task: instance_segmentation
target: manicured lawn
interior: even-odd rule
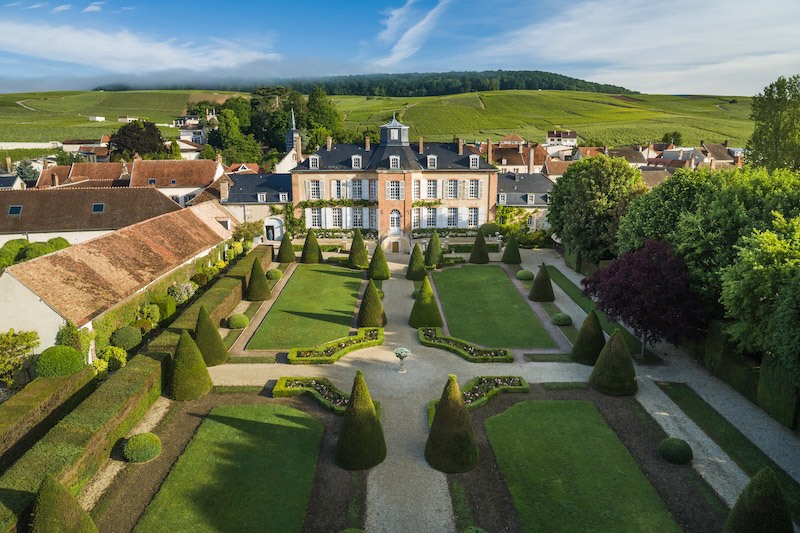
[[[508,348],[555,348],[556,345],[500,266],[475,266],[468,265],[458,268],[451,268],[432,274],[452,336],[487,347]]]
[[[489,418],[485,424],[488,437],[503,476],[511,493],[522,524],[526,531],[573,531],[656,532],[681,531],[655,490],[640,470],[631,455],[594,406],[585,401],[530,401],[516,404],[501,414]]]
[[[221,406],[213,409],[200,426],[195,436],[177,462],[136,527],[137,532],[162,531],[279,531],[302,531],[306,508],[311,490],[323,428],[322,424],[300,411],[280,405]]]
[[[770,467],[775,473],[787,499],[795,522],[800,523],[800,485],[796,482],[745,436],[704,400],[688,385],[681,383],[658,382],[660,387],[681,409],[690,418],[747,474],[752,476],[766,466]]]
[[[360,284],[363,272],[324,265],[298,265],[296,270],[260,326],[248,344],[246,349],[286,349],[312,347],[347,335],[352,322]]]

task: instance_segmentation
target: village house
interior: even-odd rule
[[[507,220],[499,214],[503,207],[511,207],[520,212],[523,220],[531,230],[535,231],[549,228],[546,218],[548,207],[548,199],[554,183],[541,173],[498,173],[497,199],[498,215],[496,222],[500,224],[514,222],[514,220]],[[519,218],[519,214],[515,219]]]
[[[564,174],[572,161],[564,161],[553,159],[548,159],[545,163],[542,173],[550,180],[554,182]]]
[[[224,180],[220,178],[220,203],[233,217],[237,222],[241,223],[262,220],[264,224],[264,235],[268,241],[276,241],[281,239],[285,230],[283,214],[276,215],[271,206],[282,206],[293,203],[292,174],[258,174],[249,172],[227,173]]]
[[[225,173],[221,158],[217,156],[216,160],[143,160],[137,156],[134,159],[130,176],[130,187],[153,186],[183,207]]]
[[[553,131],[548,131],[546,137],[546,145],[557,145],[569,147],[577,147],[578,141],[576,132],[571,130],[559,131],[555,130]]]
[[[17,176],[13,174],[7,175],[0,175],[0,191],[21,190],[26,188],[24,181]]]
[[[487,161],[495,165],[500,172],[516,172],[520,173],[541,172],[545,161],[548,156],[547,150],[539,143],[529,143],[515,134],[510,134],[494,144],[490,139],[484,142],[476,141],[475,145],[470,145],[470,149],[487,157]]]

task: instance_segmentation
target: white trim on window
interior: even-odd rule
[[[473,154],[469,156],[470,165],[470,169],[478,169],[479,167],[479,162],[480,156],[475,154]]]
[[[427,158],[427,168],[430,169],[437,169],[438,167],[438,159],[436,155],[428,155]]]
[[[355,155],[351,156],[351,161],[352,169],[361,169],[362,167],[362,159],[361,155]]]
[[[468,210],[468,219],[467,221],[468,227],[474,227],[478,225],[479,215],[479,208],[475,207],[469,207]]]
[[[288,193],[279,193],[279,200],[281,203],[285,203],[288,202]]]
[[[505,205],[507,200],[507,198],[506,193],[499,193],[498,196],[498,204],[503,205]]]
[[[257,196],[257,201],[260,203],[266,203],[266,193],[258,193]]]
[[[311,220],[310,225],[314,228],[322,228],[322,208],[310,208],[311,214]]]
[[[400,167],[400,157],[398,156],[390,156],[389,159],[389,165],[390,169],[399,169]]]
[[[312,169],[319,169],[319,158],[317,155],[313,155],[309,157],[309,168]]]

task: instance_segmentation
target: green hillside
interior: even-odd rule
[[[399,120],[411,126],[411,136],[441,141],[461,137],[468,141],[490,137],[496,140],[512,132],[532,141],[543,141],[547,129],[573,129],[585,140],[613,146],[660,140],[664,133],[677,130],[681,132],[684,144],[693,145],[700,141],[719,142],[727,139],[735,146],[744,146],[753,129],[749,116],[751,97],[645,95],[614,95],[586,92],[564,91],[493,91],[445,96],[404,98],[349,96],[334,96],[333,100],[344,116],[346,126],[360,131],[388,121],[396,112]]]

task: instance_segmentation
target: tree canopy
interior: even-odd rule
[[[143,120],[137,120],[124,125],[115,133],[110,136],[109,145],[111,157],[116,159],[123,158],[129,160],[137,153],[141,156],[150,155],[162,156],[166,154],[166,149],[162,135],[156,124]]]
[[[747,159],[755,165],[765,167],[770,170],[781,168],[800,170],[800,74],[787,78],[781,76],[753,98],[751,106],[751,118],[755,124],[753,133],[747,144],[746,151]]]

